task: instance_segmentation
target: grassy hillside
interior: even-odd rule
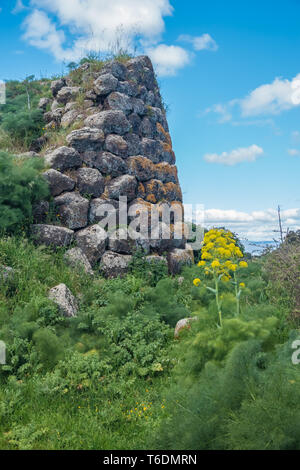
[[[299,428],[299,367],[291,364],[291,340],[297,336],[297,322],[289,319],[289,311],[274,294],[273,284],[267,277],[263,259],[254,261],[239,275],[247,286],[242,295],[240,316],[235,318],[235,299],[229,283],[222,283],[220,287],[223,301],[223,327],[219,327],[214,294],[204,287],[195,287],[192,280],[200,274],[197,266],[185,270],[184,279],[170,278],[160,269],[150,275],[137,260],[131,274],[124,279],[105,280],[98,274],[93,278],[70,269],[64,264],[62,251],[54,254],[45,248],[36,248],[26,238],[2,237],[0,244],[0,264],[12,266],[15,275],[0,285],[0,337],[8,346],[7,365],[0,368],[0,448],[5,449],[133,449],[141,448],[200,449],[276,449],[299,448],[300,439]],[[67,319],[60,316],[55,305],[47,299],[48,289],[61,282],[65,283],[80,300],[80,311],[77,318]],[[196,316],[199,320],[182,333],[180,341],[173,339],[175,321],[188,316]],[[212,279],[205,284],[213,287]]]

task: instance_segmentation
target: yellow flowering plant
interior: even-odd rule
[[[215,294],[220,326],[222,326],[222,298],[220,297],[219,288],[220,282],[231,282],[234,284],[237,303],[237,315],[239,315],[240,309],[240,299],[242,291],[245,287],[244,283],[239,283],[237,273],[239,269],[249,267],[245,261],[241,261],[243,254],[233,235],[230,231],[223,229],[212,229],[205,234],[203,242],[201,260],[197,266],[205,269],[205,276],[212,275],[215,285],[214,289],[210,287],[206,286],[207,289]],[[196,287],[200,285],[201,279],[195,279],[194,284]]]

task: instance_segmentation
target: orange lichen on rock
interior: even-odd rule
[[[169,145],[172,151],[172,142],[170,134],[167,132],[165,130],[161,124],[159,123],[157,123],[157,131],[162,139],[162,141]]]

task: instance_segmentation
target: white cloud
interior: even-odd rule
[[[72,56],[72,51],[67,51],[63,50],[62,45],[65,40],[65,35],[63,31],[58,31],[55,26],[44,12],[35,9],[26,19],[24,25],[26,28],[26,32],[23,37],[28,41],[30,45],[43,49],[49,50],[55,57],[61,60],[66,59],[71,60]]]
[[[218,50],[218,46],[216,42],[209,34],[206,33],[201,36],[181,35],[179,36],[178,41],[187,42],[192,44],[195,50],[195,51],[208,50],[212,51],[216,51]]]
[[[233,150],[230,152],[224,152],[220,154],[205,154],[204,159],[209,163],[215,163],[222,164],[228,166],[233,166],[239,163],[244,162],[254,162],[259,156],[263,154],[263,149],[257,145],[253,145],[246,148],[240,148]]]
[[[251,116],[263,114],[278,114],[283,111],[300,105],[299,95],[300,87],[300,74],[299,74],[290,81],[287,79],[277,78],[270,84],[265,84],[260,86],[254,90],[245,98],[240,101],[241,110],[243,116]]]
[[[298,156],[300,155],[300,151],[296,149],[288,149],[288,154],[292,156]]]
[[[204,214],[204,223],[207,228],[223,226],[239,234],[242,238],[254,241],[270,241],[274,238],[278,239],[278,216],[277,210],[271,209],[262,211],[244,212],[235,210],[207,209]],[[291,208],[293,209],[282,210],[281,215],[284,230],[296,230],[300,229],[300,208]]]
[[[85,53],[90,50],[102,52],[109,52],[117,40],[121,47],[134,49],[136,37],[140,38],[140,45],[149,46],[158,43],[165,28],[164,17],[172,15],[173,9],[168,0],[51,0],[31,0],[30,5],[33,10],[25,22],[26,31],[24,37],[33,45],[42,49],[49,49],[58,60],[77,60]],[[70,48],[66,47],[66,36],[63,31],[75,36]],[[56,15],[57,23],[50,19],[50,15]],[[41,18],[45,31],[41,28],[39,22]]]
[[[186,66],[190,61],[190,54],[184,49],[178,46],[161,44],[153,48],[150,48],[146,51],[150,57],[156,69],[157,73],[161,76],[171,76],[176,74],[178,70]]]
[[[205,113],[213,112],[220,115],[219,123],[227,122],[232,120],[233,115],[245,118],[264,115],[276,115],[286,110],[289,110],[300,106],[300,73],[291,80],[280,78],[276,78],[271,84],[264,84],[251,91],[245,98],[239,99],[234,99],[226,103],[218,103],[206,109]],[[262,121],[261,119],[256,121],[258,126]],[[226,119],[222,118],[226,115]]]

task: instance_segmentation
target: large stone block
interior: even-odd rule
[[[70,193],[65,193],[55,198],[54,201],[57,208],[58,214],[62,224],[73,230],[83,228],[87,226],[88,222],[89,201],[76,192],[68,192]]]
[[[100,259],[104,253],[107,245],[107,232],[98,225],[88,226],[86,229],[77,232],[75,238],[78,246],[83,252],[93,267]]]
[[[47,246],[60,247],[69,246],[72,242],[74,238],[74,232],[71,230],[64,227],[51,225],[36,224],[31,226],[31,234],[34,241],[38,244],[42,244]]]

